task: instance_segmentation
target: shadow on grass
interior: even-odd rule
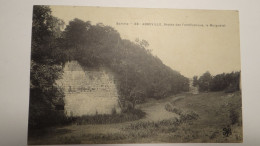
[[[137,120],[143,118],[146,114],[146,113],[139,109],[135,109],[127,111],[126,111],[122,113],[118,114],[114,114],[108,115],[110,114],[106,114],[98,115],[100,114],[94,115],[87,115],[79,117],[75,117],[76,119],[74,124],[78,125],[89,124],[105,124],[120,123],[124,122]]]

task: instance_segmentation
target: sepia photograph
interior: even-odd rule
[[[145,8],[98,7],[76,6],[34,5],[32,14],[30,76],[30,87],[28,129],[28,145],[81,144],[129,144],[152,143],[243,143],[242,105],[242,96],[240,48],[239,12],[235,10],[204,10]]]

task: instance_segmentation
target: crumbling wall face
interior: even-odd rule
[[[118,94],[114,77],[113,73],[106,68],[102,67],[96,68],[84,68],[76,61],[70,61],[65,64],[64,71],[62,78],[56,82],[63,90],[65,94],[65,105],[64,109],[67,116],[81,116],[85,115],[106,114],[110,114],[116,111],[117,113],[121,112],[118,101]]]

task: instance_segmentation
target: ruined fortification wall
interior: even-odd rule
[[[84,115],[107,114],[111,114],[113,109],[118,113],[121,111],[118,102],[118,93],[116,88],[114,76],[112,72],[108,69],[103,67],[95,68],[84,68],[76,61],[70,61],[65,64],[64,71],[62,78],[56,82],[63,90],[65,94],[65,105],[64,109],[67,116],[80,116]]]

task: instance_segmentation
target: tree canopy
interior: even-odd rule
[[[70,21],[65,30],[62,38],[65,42],[69,42],[64,47],[64,49],[71,53],[69,58],[76,60],[82,65],[88,67],[107,66],[115,73],[118,80],[118,87],[120,94],[123,98],[130,98],[130,93],[134,92],[137,89],[142,90],[142,98],[161,98],[184,91],[188,91],[188,79],[162,63],[160,59],[152,54],[146,47],[150,44],[146,41],[142,40],[137,40],[135,43],[128,40],[121,39],[120,35],[114,28],[100,24],[92,25],[88,22],[77,19],[74,20]]]
[[[34,6],[33,14],[32,37],[31,70],[30,93],[30,109],[29,126],[36,127],[46,126],[59,121],[55,120],[58,114],[55,110],[55,104],[62,103],[64,95],[63,91],[56,85],[55,81],[61,77],[64,63],[71,60],[76,60],[84,67],[98,67],[103,66],[107,67],[113,71],[117,80],[117,88],[119,92],[120,98],[133,103],[134,104],[138,101],[142,102],[149,98],[153,98],[160,99],[172,94],[176,94],[184,91],[188,91],[189,87],[189,80],[178,72],[173,70],[167,66],[163,64],[159,58],[153,55],[147,47],[149,44],[147,41],[138,39],[134,42],[127,40],[121,38],[119,33],[113,28],[100,23],[93,25],[88,21],[86,22],[76,18],[69,23],[64,30],[62,29],[64,25],[63,21],[51,15],[51,9],[47,6]],[[42,121],[43,118],[50,119]],[[61,114],[60,118],[64,118]],[[56,115],[53,117],[49,115]]]
[[[62,73],[62,64],[68,59],[65,59],[63,52],[58,46],[57,38],[61,36],[61,30],[63,25],[63,21],[51,15],[51,9],[47,6],[34,6],[33,13],[32,35],[31,56],[30,82],[30,100],[29,123],[29,128],[37,128],[47,126],[61,121],[57,121],[59,115],[62,119],[63,115],[59,114],[55,111],[55,105],[60,104],[64,104],[63,99],[64,95],[62,91],[56,86],[55,81],[61,77]]]
[[[214,76],[213,76],[208,72],[205,73],[197,79],[199,77],[195,76],[193,78],[193,86],[199,86],[199,90],[203,92],[204,91],[219,91],[232,92],[240,90],[240,72],[235,72],[218,74]]]

